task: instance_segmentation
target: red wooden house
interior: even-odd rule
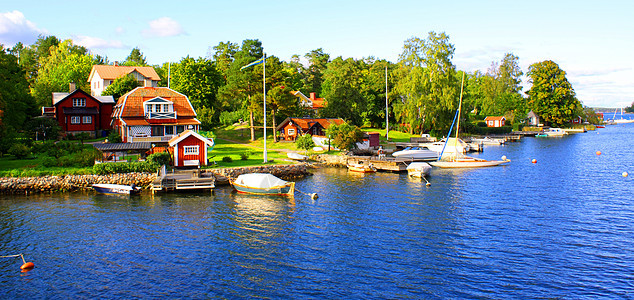
[[[214,143],[213,139],[209,139],[191,130],[187,130],[169,140],[169,146],[174,148],[169,152],[173,153],[173,158],[174,166],[177,167],[198,166],[207,165],[208,157],[207,158],[208,147],[213,147]]]
[[[504,116],[489,116],[485,118],[485,121],[487,125],[487,127],[500,127],[505,126],[505,122],[506,120]]]
[[[306,134],[310,134],[313,136],[325,136],[325,130],[333,124],[339,125],[345,123],[344,120],[337,118],[291,118],[289,117],[282,122],[276,128],[282,138],[289,141],[293,141],[299,136]]]
[[[105,136],[105,131],[111,129],[111,116],[115,102],[112,96],[92,96],[80,89],[75,89],[74,84],[70,83],[70,93],[53,93],[52,98],[53,107],[42,107],[42,115],[52,117],[57,120],[62,130],[66,134],[74,134],[86,132],[95,137]]]

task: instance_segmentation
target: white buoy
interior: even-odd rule
[[[312,199],[314,200],[318,198],[318,194],[317,193],[313,193],[311,196],[311,200]]]
[[[507,159],[507,158],[505,155],[500,158],[504,161],[508,160]]]
[[[627,173],[629,172],[623,172],[622,175],[625,179],[626,176],[627,178],[629,174]]]

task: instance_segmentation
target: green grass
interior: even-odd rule
[[[92,174],[92,167],[87,167],[78,168],[72,167],[45,167],[41,166],[41,158],[32,158],[19,160],[12,156],[8,155],[0,158],[0,177],[31,177],[51,175],[59,176],[66,175],[71,175]]]
[[[410,141],[410,137],[418,137],[418,135],[411,135],[411,134],[393,130],[389,130],[389,138],[390,142],[408,142]],[[380,139],[381,143],[385,143],[386,142],[385,135],[386,131],[385,129],[369,128],[361,128],[362,131],[367,132],[376,132],[380,133]]]

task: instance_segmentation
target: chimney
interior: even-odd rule
[[[114,66],[119,66],[119,62],[117,61],[115,61],[114,64]]]
[[[311,92],[310,94],[310,98],[311,100],[315,100],[315,92]]]
[[[153,87],[152,80],[148,78],[145,78],[144,81],[144,87]]]
[[[76,84],[74,82],[70,82],[69,85],[69,92],[71,93],[75,91],[76,89]]]

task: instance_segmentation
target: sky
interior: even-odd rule
[[[438,1],[372,0],[356,1],[334,0],[313,1],[293,0],[265,1],[232,0],[216,1],[189,0],[173,1],[78,1],[0,0],[0,41],[7,49],[17,42],[32,45],[39,35],[53,35],[62,40],[72,39],[74,43],[88,48],[92,53],[105,56],[111,61],[123,61],[134,47],[139,47],[149,64],[160,64],[170,61],[176,62],[187,56],[204,57],[220,42],[242,43],[244,39],[260,39],[266,53],[288,62],[295,53],[301,57],[313,50],[321,48],[333,58],[339,57],[360,59],[370,57],[396,62],[406,40],[413,37],[425,39],[430,31],[447,33],[456,50],[452,59],[458,70],[487,72],[493,62],[500,62],[507,52],[519,57],[520,68],[525,74],[531,64],[551,59],[566,72],[579,100],[589,107],[622,107],[631,105],[634,101],[634,2],[627,0],[583,1],[545,0],[523,1]],[[524,76],[524,91],[531,86]]]

